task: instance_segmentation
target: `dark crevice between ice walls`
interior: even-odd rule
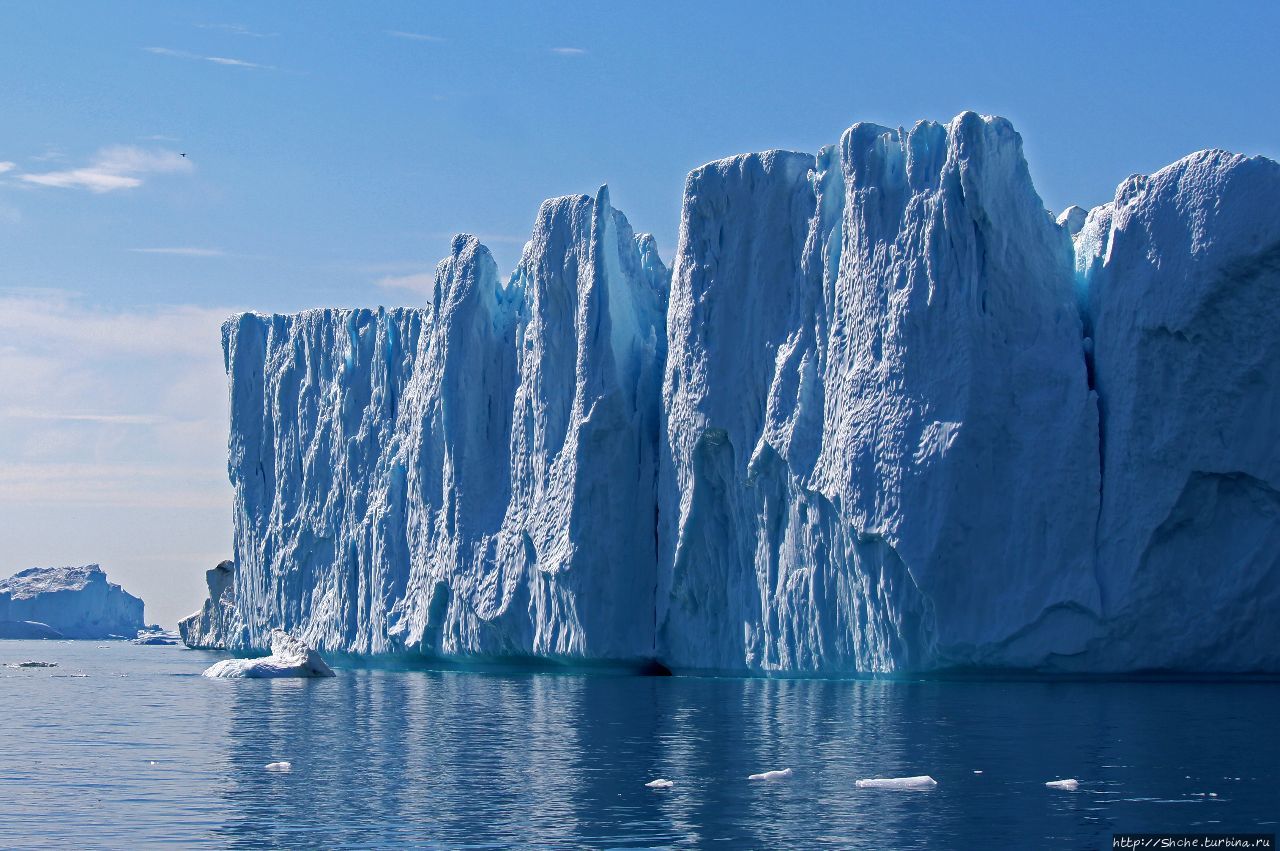
[[[648,235],[636,236],[605,192],[547,201],[516,271],[503,283],[487,250],[472,237],[456,238],[426,307],[237,317],[223,329],[232,400],[231,474],[236,505],[235,567],[210,578],[211,603],[183,626],[200,646],[257,647],[277,625],[330,652],[428,657],[457,663],[614,664],[641,671],[834,676],[999,669],[1044,672],[1280,672],[1280,626],[1264,613],[1280,600],[1274,541],[1280,537],[1280,453],[1272,436],[1280,415],[1280,332],[1272,321],[1280,288],[1280,167],[1268,160],[1205,151],[1121,185],[1113,203],[1052,218],[1033,188],[1018,135],[1006,120],[966,113],[945,125],[926,121],[904,130],[859,123],[817,155],[777,151],[718,160],[689,174],[670,274]]]

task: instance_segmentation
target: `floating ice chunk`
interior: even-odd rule
[[[1073,779],[1067,779],[1051,781],[1046,782],[1046,787],[1056,789],[1071,791],[1077,790],[1079,786],[1078,780]]]
[[[750,775],[747,780],[773,780],[789,778],[793,775],[793,770],[790,768],[779,770],[772,770]]]
[[[28,661],[21,662],[16,665],[17,668],[49,668],[58,667],[57,663],[45,661],[30,660]]]
[[[286,773],[291,772],[292,768],[291,762],[287,761],[278,761],[267,764],[264,768],[268,771]]]
[[[651,781],[645,784],[646,787],[656,789],[664,789],[671,788],[675,785],[674,782],[668,779],[659,778]]]
[[[271,631],[271,656],[250,659],[231,659],[220,661],[203,672],[203,676],[213,678],[267,678],[290,677],[334,677],[334,673],[317,652],[300,640],[279,629]]]
[[[979,775],[983,774],[983,770],[974,770],[973,772],[975,775]]]
[[[857,780],[855,786],[859,788],[885,789],[914,791],[929,790],[935,788],[938,784],[930,775],[912,776],[913,777],[864,779]]]

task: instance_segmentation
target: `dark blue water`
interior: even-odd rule
[[[197,675],[218,656],[179,648],[81,642],[0,642],[0,664],[33,658],[59,662],[54,669],[0,669],[0,847],[126,847],[167,844],[225,847],[627,847],[1104,848],[1114,831],[1275,831],[1280,814],[1280,685],[1252,683],[845,682],[403,671],[340,668],[336,680],[213,681]],[[856,790],[858,777],[927,774],[939,781],[931,793]],[[787,767],[795,771],[788,781],[748,782],[748,774]],[[1078,777],[1079,792],[1050,791],[1045,780]],[[677,782],[671,790],[650,790],[643,783],[661,776]],[[289,774],[267,772],[267,762],[290,760]]]

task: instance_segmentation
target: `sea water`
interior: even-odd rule
[[[58,663],[56,668],[0,668],[0,847],[129,848],[152,845],[306,848],[386,847],[1067,848],[1109,848],[1112,832],[1276,832],[1280,811],[1280,684],[1253,682],[1129,682],[996,680],[881,680],[831,681],[632,676],[604,673],[409,671],[336,663],[337,678],[324,680],[209,680],[198,676],[220,654],[113,642],[0,641],[0,665],[32,659]],[[858,789],[858,779],[931,775],[938,785],[928,791]],[[791,768],[790,777],[749,782],[748,775]],[[1078,778],[1076,792],[1047,788],[1047,780]],[[645,786],[658,777],[673,781],[668,789]]]

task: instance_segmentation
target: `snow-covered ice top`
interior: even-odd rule
[[[835,674],[974,667],[1055,670],[1280,671],[1280,621],[1260,614],[1280,603],[1280,446],[1271,437],[1280,414],[1280,326],[1271,321],[1280,298],[1280,167],[1268,160],[1205,151],[1121,186],[1113,203],[1051,215],[1033,188],[1019,136],[1006,120],[967,112],[947,123],[921,122],[909,129],[858,123],[817,154],[774,151],[711,162],[688,176],[672,272],[601,192],[546,201],[517,269],[506,281],[475,237],[456,237],[425,307],[235,317],[223,327],[232,406],[229,470],[235,490],[235,565],[210,578],[211,603],[183,629],[189,643],[261,648],[273,627],[285,626],[325,650],[658,663],[674,669]]]
[[[44,625],[67,638],[101,638],[134,636],[145,626],[143,601],[123,590],[118,584],[110,583],[104,571],[96,564],[74,567],[33,568],[21,571],[0,582],[0,623],[34,622],[37,626]]]

